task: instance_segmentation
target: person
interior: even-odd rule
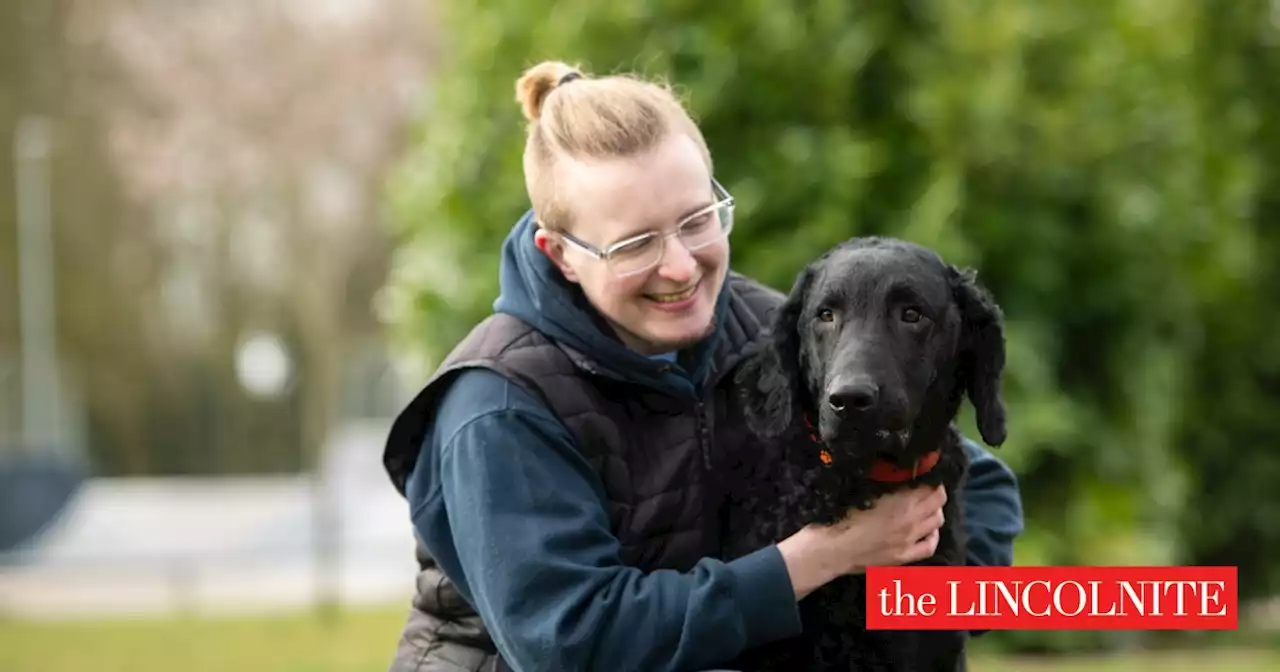
[[[737,362],[785,296],[729,269],[734,199],[714,177],[711,155],[698,127],[668,86],[629,74],[594,78],[561,62],[548,61],[524,71],[515,88],[529,126],[522,164],[531,208],[512,228],[501,249],[500,293],[492,313],[458,345],[394,422],[383,455],[388,475],[409,504],[421,568],[412,608],[397,647],[391,670],[700,670],[724,664],[749,647],[800,633],[797,602],[825,582],[872,565],[899,565],[932,555],[943,504],[952,493],[923,487],[895,494],[831,527],[811,526],[742,558],[721,560],[718,498],[707,466],[751,442],[729,391]],[[1023,522],[1016,481],[1008,467],[970,441],[973,469],[963,493],[971,564],[1008,565]]]

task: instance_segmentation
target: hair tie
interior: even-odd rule
[[[582,78],[582,73],[575,71],[571,71],[560,78],[557,85],[562,86],[574,80]]]

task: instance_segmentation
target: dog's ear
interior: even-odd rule
[[[1006,413],[1001,387],[1006,355],[1002,312],[988,291],[976,281],[976,270],[951,267],[952,292],[961,312],[961,322],[959,382],[963,385],[975,409],[977,425],[985,443],[991,446],[1000,446],[1006,439]]]
[[[783,433],[792,421],[792,413],[801,389],[801,356],[799,324],[808,291],[815,273],[811,265],[798,276],[788,297],[775,314],[762,341],[758,343],[736,374],[737,387],[741,392],[746,422],[751,431],[762,437],[775,437]]]

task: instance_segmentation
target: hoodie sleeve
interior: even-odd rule
[[[966,437],[963,442],[970,459],[969,473],[961,495],[964,508],[965,529],[968,536],[967,563],[972,566],[1012,566],[1014,540],[1023,530],[1023,514],[1017,480],[1012,470],[988,451]]]
[[[492,372],[471,371],[459,377],[441,407],[438,424],[420,461],[436,459],[435,482],[416,485],[413,492],[424,493],[414,510],[429,511],[433,497],[444,511],[448,525],[431,524],[431,516],[414,514],[414,522],[432,552],[442,554],[454,568],[452,577],[483,618],[498,648],[513,668],[524,670],[701,670],[734,658],[748,646],[799,634],[800,621],[789,576],[776,545],[728,563],[706,558],[689,572],[657,571],[647,573],[620,563],[620,543],[611,532],[600,482],[563,427],[522,389]]]

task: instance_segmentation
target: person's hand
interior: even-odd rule
[[[946,490],[941,486],[916,488],[892,493],[877,500],[872,509],[864,511],[854,510],[842,521],[829,527],[813,525],[816,531],[828,538],[834,558],[845,561],[840,568],[840,574],[862,573],[868,565],[893,566],[906,564],[928,558],[934,554],[939,540],[939,531],[944,523],[943,507],[947,500]]]
[[[841,575],[862,573],[868,565],[893,566],[906,564],[930,557],[935,552],[939,539],[939,530],[944,521],[942,508],[947,499],[945,488],[938,486],[899,491],[880,497],[870,510],[852,510],[842,522],[829,526],[814,524],[807,526],[778,545],[790,574],[798,599]]]

